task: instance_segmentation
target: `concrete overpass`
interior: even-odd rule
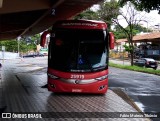
[[[17,38],[19,36],[25,36],[37,34],[50,27],[55,21],[64,19],[68,19],[86,9],[94,4],[98,3],[99,2],[103,0],[0,0],[0,40],[13,39]]]

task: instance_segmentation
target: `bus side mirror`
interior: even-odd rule
[[[44,47],[46,42],[46,36],[51,33],[50,32],[49,30],[44,32],[43,32],[42,36],[41,34],[40,46]]]
[[[109,32],[109,45],[110,49],[114,49],[114,42],[115,38],[114,40],[114,34],[111,32]]]

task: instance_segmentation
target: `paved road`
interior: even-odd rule
[[[160,76],[153,75],[151,74],[147,74],[139,72],[130,71],[116,68],[110,67],[109,84],[110,89],[119,88],[123,89],[127,94],[139,107],[143,112],[160,112]],[[160,119],[157,119],[157,121],[159,121]]]
[[[116,68],[110,67],[109,84],[109,86],[111,89],[116,88],[120,88],[124,90],[134,101],[139,107],[142,111],[147,112],[160,112],[160,76],[138,72],[130,71]],[[43,70],[45,73],[47,66],[47,57],[43,58],[43,57],[38,59],[38,64],[36,58],[31,60],[32,59],[24,59],[25,63],[29,63],[33,65],[37,65],[46,68]],[[123,62],[122,61],[112,60],[112,61],[120,64],[121,62],[123,65]],[[124,64],[130,64],[128,61],[125,61]]]
[[[117,112],[137,112],[134,108],[127,103],[120,97],[115,94],[112,90],[108,90],[108,92],[104,95],[86,95],[64,94],[58,95],[54,93],[50,92],[45,88],[41,87],[46,84],[47,80],[47,57],[42,58],[31,58],[19,60],[6,60],[2,67],[0,71],[2,73],[2,77],[0,80],[0,112],[36,112],[34,113],[43,112],[61,112],[57,114],[64,117],[65,117],[64,113],[68,112],[70,114],[67,116],[75,117],[73,112],[80,112],[77,114],[75,113],[79,118],[83,117],[85,112],[89,112],[90,118],[79,119],[71,118],[61,118],[56,121],[75,121],[73,120],[80,121],[88,121],[86,120],[93,121],[100,121],[98,120],[105,121],[123,121],[144,121],[142,120],[148,121],[148,119],[138,118],[113,118],[109,119],[101,118],[95,118],[93,117],[100,113],[93,113],[96,112],[104,113],[101,112],[113,112],[108,115],[115,117],[117,114]],[[52,121],[52,119],[37,119],[36,121]],[[28,121],[28,119],[19,119],[24,121]],[[8,121],[17,120],[15,119],[11,119]],[[1,121],[6,121],[5,119]]]

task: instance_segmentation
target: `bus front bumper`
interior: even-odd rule
[[[54,92],[61,92],[76,93],[94,93],[103,94],[107,92],[108,86],[108,79],[107,79],[100,81],[92,83],[86,84],[71,84],[59,81],[60,80],[55,80],[49,79],[48,82],[48,90]]]

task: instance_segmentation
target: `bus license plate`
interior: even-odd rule
[[[72,92],[82,92],[82,89],[72,89]]]

